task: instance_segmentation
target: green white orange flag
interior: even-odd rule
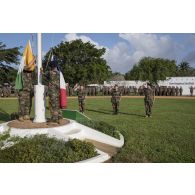
[[[21,90],[23,87],[22,78],[22,74],[23,70],[29,71],[30,72],[34,71],[35,67],[35,58],[33,54],[30,42],[29,40],[24,51],[20,64],[17,75],[15,83],[15,89],[17,90]]]

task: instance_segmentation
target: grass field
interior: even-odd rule
[[[195,162],[195,99],[156,99],[153,111],[153,118],[144,118],[144,110],[143,99],[131,98],[124,98],[121,100],[120,111],[119,115],[112,115],[111,103],[109,98],[94,98],[86,100],[86,115],[92,119],[102,121],[104,121],[117,127],[125,137],[125,145],[113,159],[113,162]],[[0,99],[0,123],[9,120],[9,114],[18,110],[17,99]],[[77,99],[69,99],[68,104],[68,109],[77,109]]]

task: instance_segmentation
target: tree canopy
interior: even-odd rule
[[[182,61],[177,67],[177,76],[195,76],[195,69],[191,67],[189,63],[185,61]]]
[[[6,48],[6,45],[1,42],[0,43],[0,79],[0,84],[7,83],[5,82],[12,83],[13,83],[16,77],[16,75],[17,71],[14,68],[10,67],[10,65],[15,64],[19,64],[19,59],[20,53],[19,51],[20,47],[8,48]]]
[[[124,75],[118,72],[114,72],[114,74],[113,72],[108,80],[109,81],[124,81],[125,79]]]
[[[0,80],[0,84],[7,83],[13,84],[14,83],[16,78],[17,70],[11,67],[7,66],[1,66],[0,64],[0,75],[1,79]]]
[[[19,59],[20,53],[19,51],[20,47],[8,48],[6,48],[6,45],[1,42],[0,43],[0,65],[4,65],[17,64],[19,63]]]
[[[101,49],[96,48],[96,46],[89,42],[84,43],[82,40],[78,39],[70,42],[62,42],[58,45],[50,49],[50,50],[46,55],[44,59],[44,64],[47,64],[50,59],[48,59],[52,56],[50,54],[51,50],[52,52],[56,57],[56,59],[65,77],[66,82],[67,82],[71,85],[81,82],[85,84],[92,83],[101,83],[108,78],[111,74],[111,70],[103,56],[105,53],[106,49],[104,48],[99,48]]]
[[[195,69],[191,67],[189,63],[184,61],[177,65],[175,60],[172,60],[160,58],[144,57],[138,63],[134,65],[132,69],[125,74],[125,79],[128,80],[143,80],[143,81],[147,80],[151,82],[157,83],[158,80],[165,80],[167,76],[168,77],[181,76],[195,76]]]
[[[128,80],[148,80],[148,81],[157,83],[158,80],[165,80],[167,76],[168,77],[175,76],[176,74],[176,61],[174,60],[172,60],[160,58],[144,57],[136,64],[134,66],[130,71],[125,74],[125,78]]]

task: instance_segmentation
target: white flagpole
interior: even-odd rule
[[[37,60],[38,78],[38,84],[34,86],[34,90],[35,108],[35,115],[34,122],[37,123],[45,122],[46,121],[45,114],[45,102],[44,89],[44,85],[42,85],[42,79],[40,70],[42,66],[42,37],[41,33],[38,33],[37,38],[38,42],[37,47]]]

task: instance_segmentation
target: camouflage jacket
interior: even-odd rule
[[[42,74],[42,83],[47,86],[48,86],[48,95],[53,94],[59,95],[60,85],[60,75],[58,71],[46,71],[46,72]]]
[[[22,72],[22,75],[23,89],[21,90],[26,91],[30,91],[28,92],[33,91],[34,77],[35,77],[34,72],[24,72],[26,71]]]
[[[153,90],[148,88],[144,88],[144,97],[145,95],[144,100],[147,101],[153,101],[154,95],[154,94]]]
[[[112,103],[116,103],[120,101],[121,95],[120,91],[112,90],[111,92],[112,98],[111,96],[111,101]]]
[[[84,101],[85,100],[85,96],[86,94],[85,90],[82,90],[78,89],[77,92],[78,100],[80,101]]]

